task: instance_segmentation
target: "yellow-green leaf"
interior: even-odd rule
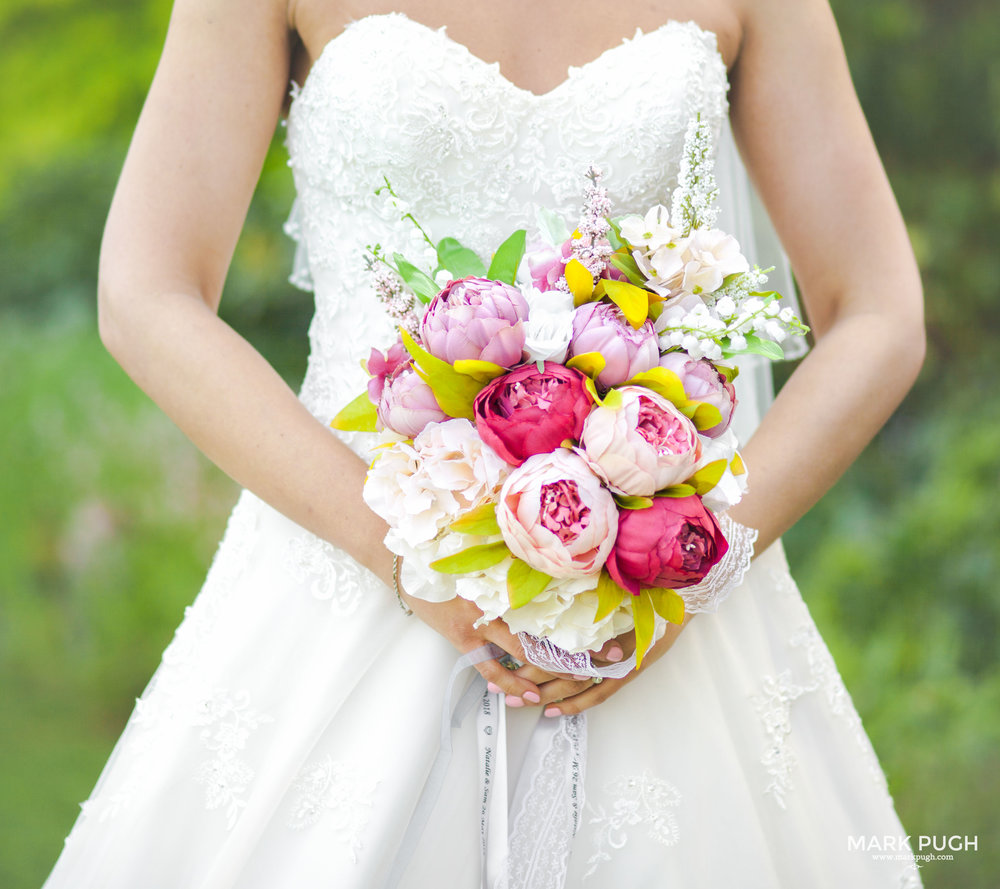
[[[501,533],[496,518],[496,503],[487,502],[465,513],[449,525],[450,530],[463,534],[489,536]]]
[[[600,352],[588,352],[579,354],[574,356],[565,363],[567,367],[578,370],[594,380],[606,368],[606,360]]]
[[[695,488],[691,485],[687,484],[680,484],[665,488],[655,494],[658,497],[664,497],[681,498],[691,496],[697,493]]]
[[[700,431],[707,429],[711,429],[715,426],[719,425],[722,421],[721,413],[717,407],[705,402],[695,402],[695,410],[691,418],[696,428]]]
[[[594,379],[588,376],[583,383],[595,404],[602,404],[602,400],[597,390]]]
[[[494,363],[482,360],[472,359],[458,359],[453,366],[458,373],[471,377],[478,382],[485,384],[506,373],[506,369]]]
[[[658,367],[637,374],[627,381],[627,385],[638,385],[648,388],[665,398],[679,408],[689,403],[682,383],[679,377],[675,372],[662,367]]]
[[[552,579],[549,575],[535,569],[522,560],[514,558],[507,574],[507,590],[511,608],[518,608],[526,604],[542,593]]]
[[[685,606],[682,597],[673,589],[649,588],[647,591],[650,595],[654,610],[668,622],[680,625],[683,621],[685,614]]]
[[[613,494],[613,498],[618,506],[627,510],[637,510],[647,508],[653,506],[653,500],[648,497],[627,495]]]
[[[619,308],[632,327],[637,330],[641,327],[648,317],[649,299],[646,290],[629,282],[607,279],[603,281],[605,293]]]
[[[744,462],[739,452],[736,452],[730,464],[730,467],[734,476],[744,475],[747,470]]]
[[[613,411],[618,411],[624,406],[624,399],[621,393],[616,389],[610,389],[605,395],[602,405],[603,407]]]
[[[617,585],[606,570],[602,570],[599,577],[597,589],[598,599],[598,606],[595,618],[595,623],[605,618],[619,607],[629,593]]]
[[[686,481],[687,484],[693,486],[697,495],[703,496],[714,488],[718,483],[725,471],[727,463],[725,459],[719,459],[705,465]]]
[[[429,566],[440,573],[453,574],[464,574],[487,569],[501,562],[511,554],[504,542],[500,542],[472,546],[452,555],[431,562]]]
[[[473,419],[472,403],[485,384],[465,374],[460,373],[448,363],[432,355],[415,342],[405,330],[400,331],[405,348],[414,360],[416,372],[429,385],[441,409],[450,417]]]
[[[340,431],[355,431],[372,432],[376,431],[377,413],[375,405],[371,401],[366,391],[354,399],[339,412],[330,423],[331,427]]]
[[[569,289],[575,298],[587,300],[593,293],[595,283],[592,273],[578,260],[574,258],[567,263],[564,274]]]
[[[644,656],[651,645],[655,627],[655,614],[652,599],[648,590],[642,590],[639,595],[632,595],[632,602],[633,620],[635,625],[636,655],[636,669],[640,667]]]

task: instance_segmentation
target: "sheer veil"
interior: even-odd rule
[[[736,146],[730,125],[726,120],[720,137],[715,168],[721,210],[717,224],[719,228],[735,236],[747,257],[762,268],[774,267],[769,274],[767,287],[783,294],[782,303],[793,307],[801,318],[801,312],[794,279],[790,265],[766,210],[754,190]],[[739,361],[740,373],[735,383],[741,407],[736,411],[734,426],[741,442],[745,444],[773,399],[772,363],[756,356],[747,356]],[[793,337],[783,344],[787,359],[801,358],[808,350],[808,345],[803,337]]]

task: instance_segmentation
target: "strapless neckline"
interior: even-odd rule
[[[312,77],[314,72],[345,38],[356,29],[388,19],[393,19],[424,34],[434,35],[445,43],[451,51],[460,53],[473,64],[492,72],[510,93],[522,97],[525,101],[542,103],[561,94],[579,74],[598,67],[610,57],[627,49],[636,42],[653,40],[673,30],[684,29],[692,30],[709,41],[723,68],[727,69],[725,60],[718,48],[718,38],[715,32],[703,27],[693,20],[669,19],[654,29],[645,31],[637,27],[633,36],[623,38],[621,42],[608,47],[593,58],[579,66],[569,65],[564,79],[545,92],[536,92],[519,85],[503,74],[498,61],[490,62],[473,52],[464,44],[448,35],[446,25],[436,29],[402,12],[384,13],[373,13],[351,21],[337,34],[331,37],[322,47],[302,83],[303,90]]]

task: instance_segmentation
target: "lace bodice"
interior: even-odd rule
[[[310,330],[311,356],[301,397],[314,414],[326,422],[363,388],[365,377],[358,364],[373,345],[391,342],[393,325],[377,303],[365,265],[365,245],[377,244],[419,260],[428,247],[414,227],[374,191],[387,180],[434,239],[453,234],[485,258],[515,229],[533,225],[538,205],[552,209],[572,224],[578,216],[588,164],[601,166],[616,212],[642,211],[656,202],[667,202],[674,187],[687,122],[698,113],[720,130],[727,111],[727,76],[714,36],[694,24],[672,21],[617,45],[582,67],[570,68],[566,80],[541,96],[515,86],[500,73],[499,65],[481,60],[445,34],[395,13],[369,16],[353,23],[327,44],[300,90],[296,87],[288,121],[288,144],[298,197],[287,230],[300,242],[295,281],[315,289],[316,313]]]

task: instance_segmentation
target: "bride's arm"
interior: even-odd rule
[[[756,550],[761,553],[821,497],[868,443],[909,390],[921,366],[925,349],[921,283],[906,231],[853,88],[835,23],[825,0],[744,0],[742,48],[731,75],[731,116],[740,149],[791,260],[817,343],[787,382],[743,452],[752,480],[747,496],[729,512],[734,519],[759,531]],[[573,714],[601,702],[636,676],[635,672],[624,680],[608,680],[549,710]],[[643,670],[666,652],[682,630],[672,625],[643,661]],[[543,704],[557,698],[563,687],[555,683],[544,686]]]
[[[925,348],[921,282],[906,230],[855,94],[833,17],[825,0],[758,0],[748,3],[743,45],[733,78],[732,117],[739,146],[791,260],[817,343],[783,388],[744,452],[753,477],[751,492],[732,512],[733,518],[759,530],[758,552],[771,543],[817,501],[858,455],[908,392],[922,364]]]
[[[102,340],[121,365],[209,458],[236,480],[296,522],[341,547],[389,583],[393,559],[382,543],[387,526],[361,500],[366,465],[313,417],[265,360],[216,315],[224,279],[286,92],[290,59],[290,36],[284,0],[177,0],[160,63],[141,115],[110,210],[101,251],[99,279],[99,321]],[[517,656],[521,648],[500,621],[474,632],[464,603],[421,608],[424,618],[463,651],[490,639]],[[537,693],[537,686],[490,661],[480,671],[512,694]]]

